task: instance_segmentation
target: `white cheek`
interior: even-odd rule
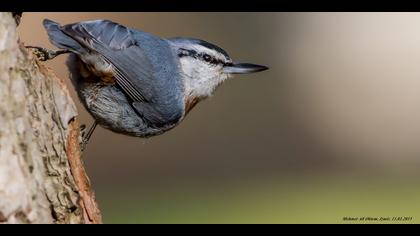
[[[202,63],[198,63],[194,60],[188,59],[181,59],[181,64],[183,73],[183,77],[186,89],[186,94],[190,94],[196,96],[204,98],[212,95],[215,88],[219,83],[220,79],[220,72],[217,68],[213,67],[207,65]]]
[[[203,72],[203,69],[192,61],[192,60],[183,59],[182,58],[181,63],[182,70],[184,74],[185,75],[192,78],[190,79],[198,79],[199,75]]]

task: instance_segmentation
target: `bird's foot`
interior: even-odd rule
[[[80,144],[80,149],[82,153],[85,149],[87,145],[88,141],[87,139],[86,141],[86,139],[82,137],[82,140]]]
[[[84,142],[84,138],[86,134],[86,126],[87,125],[84,124],[80,125],[80,132],[82,139],[79,144],[80,146],[82,152],[85,147],[86,147],[86,143]]]
[[[82,136],[82,140],[80,144],[80,148],[82,152],[84,151],[88,143],[90,138],[94,131],[97,125],[97,124],[96,120],[93,125],[90,128],[86,134],[85,130],[86,132],[86,125],[82,124],[80,127],[81,134]]]
[[[27,48],[31,49],[34,55],[41,61],[45,61],[50,60],[54,58],[59,55],[71,52],[68,50],[58,50],[56,51],[48,49],[42,47],[32,46],[24,46]]]
[[[80,125],[80,131],[82,138],[85,134],[86,128],[86,126],[87,125],[84,124]]]

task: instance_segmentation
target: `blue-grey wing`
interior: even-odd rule
[[[78,41],[82,41],[84,45],[89,45],[91,40],[94,40],[110,48],[115,50],[119,50],[127,48],[135,44],[135,41],[131,34],[130,29],[124,26],[114,22],[107,20],[95,20],[93,21],[85,21],[72,24],[65,25],[61,27],[61,30],[72,37],[76,38]]]
[[[138,55],[137,58],[131,58],[125,59],[123,54],[128,54],[127,52],[124,53],[120,52],[137,44],[131,34],[131,31],[126,27],[116,23],[106,20],[96,20],[94,21],[88,21],[71,24],[61,27],[61,31],[72,38],[91,51],[98,52],[101,56],[103,53],[110,54],[114,54],[114,60],[111,60],[103,55],[105,60],[114,65],[115,75],[117,83],[133,101],[144,101],[149,100],[145,97],[152,97],[146,95],[147,90],[142,85],[143,81],[153,80],[151,70],[152,65],[145,55]],[[136,68],[136,70],[131,73],[125,68]],[[118,63],[121,59],[125,63]],[[136,66],[131,65],[136,63]],[[127,57],[131,55],[124,56]]]
[[[182,117],[184,108],[183,97],[183,85],[180,78],[178,62],[167,41],[144,32],[134,30],[107,20],[97,20],[77,23],[63,26],[59,28],[64,34],[69,36],[84,48],[97,52],[108,62],[113,66],[117,83],[132,101],[133,107],[142,115],[152,123],[158,126],[178,121]]]
[[[104,59],[113,65],[115,69],[115,73],[117,81],[121,85],[129,88],[125,90],[130,94],[134,92],[139,91],[141,98],[133,101],[133,105],[139,113],[146,115],[153,124],[164,124],[178,121],[182,117],[184,109],[183,92],[181,80],[177,77],[179,74],[175,68],[170,68],[174,66],[168,63],[163,61],[158,64],[158,62],[151,62],[150,59],[142,49],[136,46],[129,47],[123,50],[114,51],[99,44],[93,45],[102,56],[103,54]],[[169,59],[171,57],[163,57],[163,60]],[[129,78],[138,78],[133,81]]]

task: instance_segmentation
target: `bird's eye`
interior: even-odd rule
[[[206,54],[205,55],[204,53],[203,58],[206,62],[208,62],[212,61],[212,57],[210,55]]]

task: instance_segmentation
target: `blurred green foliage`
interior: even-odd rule
[[[104,197],[100,202],[106,223],[420,223],[420,187],[418,183],[385,179],[381,181],[345,180],[323,180],[314,181],[295,181],[294,185],[289,182],[278,183],[254,184],[247,186],[227,186],[223,189],[214,190],[203,188],[182,188],[163,190],[158,195],[136,194],[127,194],[123,192],[104,192],[99,195]],[[343,217],[413,217],[412,221],[343,221]]]

